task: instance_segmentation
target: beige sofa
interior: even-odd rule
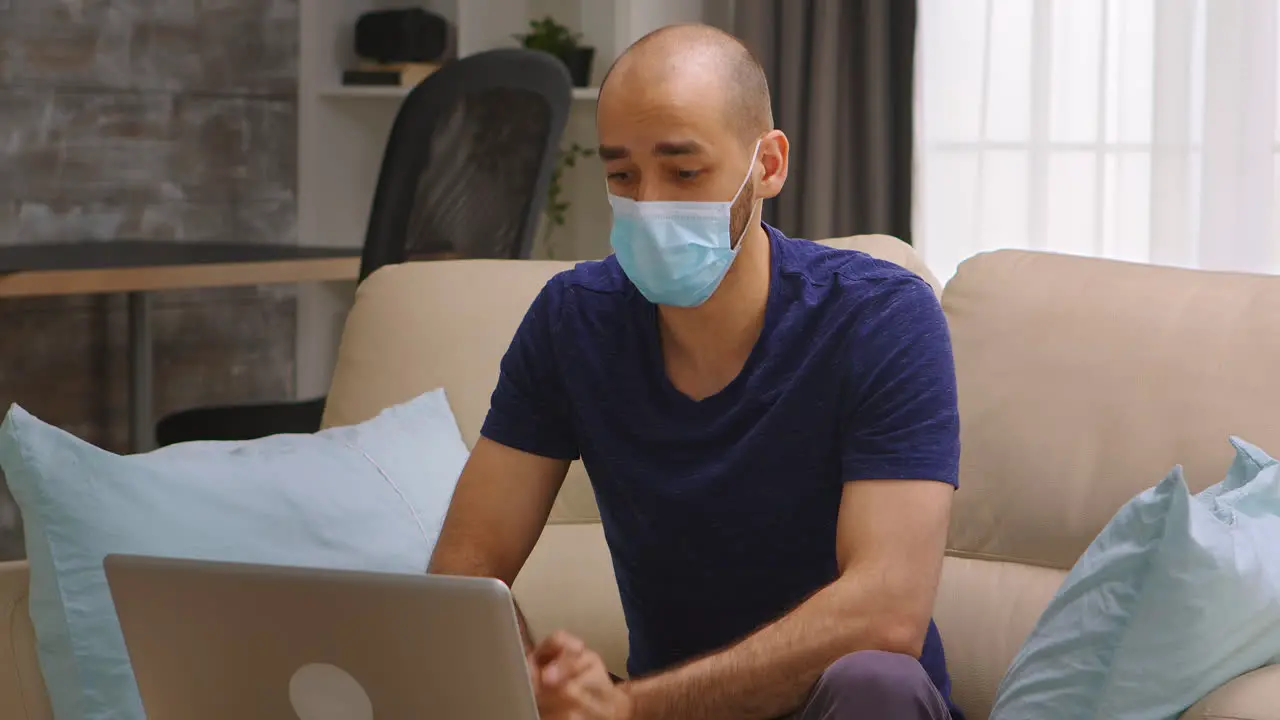
[[[1158,481],[1176,463],[1183,463],[1196,490],[1221,478],[1232,456],[1227,436],[1236,433],[1266,448],[1280,448],[1280,278],[1206,273],[1004,250],[968,260],[942,296],[955,341],[964,440],[961,479],[937,610],[959,703],[973,719],[986,717],[1004,669],[1071,564],[1124,500]],[[386,267],[362,285],[346,328],[326,416],[327,424],[353,423],[428,389],[444,386],[468,441],[475,441],[502,354],[526,307],[548,277],[566,265],[552,262],[461,261]],[[600,650],[614,671],[622,672],[627,639],[609,559],[586,477],[575,465],[548,527],[514,588],[536,632],[567,626]],[[45,720],[51,716],[36,663],[25,603],[26,565],[13,562],[0,570],[0,720]],[[1187,714],[1191,719],[1280,720],[1280,667],[1253,672],[1216,691]],[[893,260],[927,275],[908,247],[888,237],[861,237],[831,241]]]

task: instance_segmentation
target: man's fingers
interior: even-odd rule
[[[621,690],[614,685],[599,655],[591,651],[577,638],[565,632],[557,632],[542,642],[529,657],[530,671],[540,714],[550,720],[611,718],[616,716]]]
[[[589,653],[584,643],[576,637],[564,631],[559,631],[549,636],[535,648],[532,657],[534,672],[538,674],[537,682],[553,686],[565,682],[581,672],[575,663],[578,658]]]
[[[586,647],[581,640],[564,631],[557,631],[542,641],[534,650],[534,659],[537,664],[544,665],[561,654],[575,654],[583,651]]]
[[[542,669],[541,682],[545,685],[551,687],[566,683],[577,678],[586,673],[590,672],[598,666],[603,667],[596,653],[585,650],[574,654],[566,653],[562,654]]]

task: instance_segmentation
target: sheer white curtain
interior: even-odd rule
[[[1280,209],[1277,44],[1278,0],[920,0],[917,55],[917,163],[913,236],[926,261],[941,278],[950,278],[959,262],[979,251],[1005,247],[1030,248],[1199,268],[1280,272]]]

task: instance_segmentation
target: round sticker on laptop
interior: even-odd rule
[[[373,720],[373,710],[370,698],[358,681],[349,673],[333,665],[324,663],[314,663],[303,666],[296,671],[289,682],[289,695],[292,706],[299,720]]]

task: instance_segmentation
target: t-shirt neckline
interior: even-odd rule
[[[766,223],[761,222],[770,244],[770,281],[766,304],[764,323],[759,336],[753,346],[741,370],[724,388],[700,400],[695,399],[676,388],[666,371],[661,349],[661,338],[658,325],[657,305],[646,300],[638,291],[634,293],[641,305],[649,365],[657,376],[656,383],[664,394],[690,407],[705,408],[715,408],[726,403],[733,404],[758,366],[770,334],[777,320],[780,289],[779,285],[781,254],[780,232]]]

